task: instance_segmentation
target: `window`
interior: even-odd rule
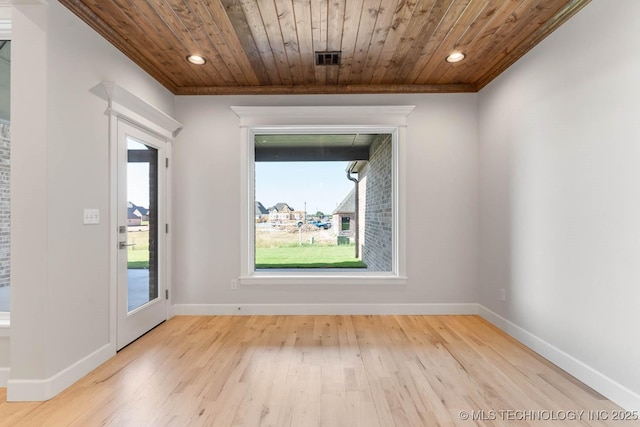
[[[401,284],[406,282],[404,275],[404,210],[398,208],[404,202],[400,164],[404,163],[400,142],[404,135],[404,121],[413,107],[231,107],[240,118],[243,162],[242,184],[249,198],[243,200],[242,257],[241,285],[334,284]],[[271,200],[261,200],[261,163],[266,162],[283,165],[290,162],[342,162],[342,178],[355,194],[351,196],[360,205],[350,213],[337,208],[350,195],[343,189],[333,194],[334,205],[331,212],[325,212],[306,200],[288,201],[285,196]],[[315,233],[319,229],[326,231],[335,244],[351,249],[352,257],[364,264],[360,266],[321,265],[310,268],[294,264],[265,268],[257,257],[256,245],[259,228],[270,229],[269,221],[272,217],[291,234],[298,235],[298,246],[310,246],[316,244],[314,238],[303,238],[303,231]],[[356,119],[364,125],[348,125],[343,123]],[[314,194],[308,193],[303,198],[311,199]],[[384,125],[373,124],[378,121]]]
[[[255,178],[254,195],[256,208],[262,206],[269,215],[262,220],[258,218],[254,226],[255,270],[275,269],[366,268],[366,264],[359,257],[354,241],[349,245],[342,244],[338,248],[338,243],[340,227],[333,214],[338,202],[353,192],[354,183],[346,178],[347,161],[319,161],[316,155],[309,156],[307,161],[303,161],[299,152],[295,157],[295,161],[280,161],[280,154],[272,160],[255,162]],[[273,135],[273,140],[262,135],[256,135],[256,159],[264,158],[264,143],[259,141],[271,140],[282,141],[282,135]],[[315,143],[319,143],[319,136],[314,136]],[[309,144],[308,135],[305,143]]]
[[[389,272],[393,270],[393,165],[392,133],[327,133],[283,134],[257,133],[254,137],[254,189],[255,205],[269,206],[269,220],[254,225],[254,264],[256,271],[270,268],[289,269],[343,269],[354,268],[368,271]],[[351,232],[349,224],[352,215],[361,226]],[[307,205],[312,206],[312,211],[307,213]]]
[[[10,185],[10,80],[11,40],[0,40],[0,196],[0,243],[0,322],[7,321],[10,303]]]

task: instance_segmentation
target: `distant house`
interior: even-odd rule
[[[356,214],[355,187],[348,194],[338,205],[334,211],[332,217],[333,229],[337,236],[340,236],[352,238],[354,237],[357,224],[356,221]]]
[[[142,223],[142,219],[141,217],[134,208],[128,207],[127,212],[128,217],[127,218],[127,222],[128,226],[140,226]]]
[[[138,226],[142,225],[142,221],[149,221],[149,210],[141,206],[136,205],[132,202],[128,202],[127,213],[127,224],[130,226]]]
[[[294,211],[292,214],[293,219],[297,222],[298,221],[304,221],[306,217],[306,213],[303,211]]]
[[[285,222],[289,221],[294,220],[294,212],[295,210],[286,203],[277,203],[277,204],[268,209],[269,215],[269,222]]]
[[[264,222],[269,216],[269,210],[267,210],[261,202],[257,201],[255,203],[255,216],[256,222]]]

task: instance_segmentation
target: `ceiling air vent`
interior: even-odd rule
[[[315,52],[316,66],[323,66],[340,65],[340,57],[341,51],[326,51],[324,52]]]

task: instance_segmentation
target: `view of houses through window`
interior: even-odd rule
[[[8,312],[10,307],[10,135],[10,75],[11,41],[5,40],[0,40],[0,312]]]
[[[350,134],[346,135],[255,135],[255,270],[274,269],[356,269],[360,271],[392,271],[393,196],[392,191],[392,139],[390,134]]]

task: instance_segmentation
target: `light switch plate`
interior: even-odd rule
[[[83,220],[83,224],[88,225],[100,224],[100,214],[99,209],[95,209],[85,208],[84,211]]]

